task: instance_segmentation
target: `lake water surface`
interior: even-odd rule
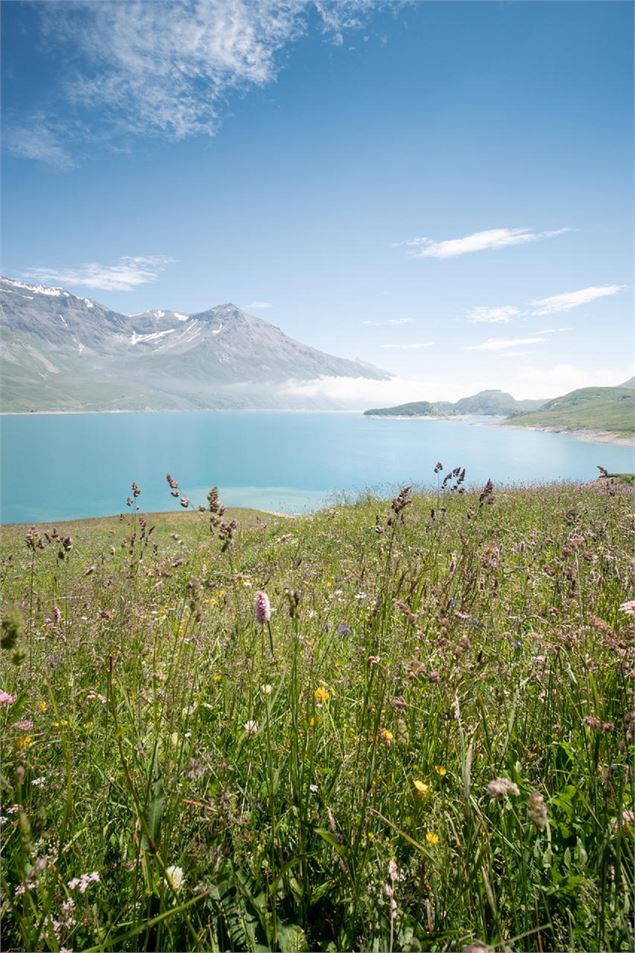
[[[433,467],[438,459],[447,467],[466,466],[468,487],[481,485],[490,477],[497,483],[524,483],[593,480],[599,464],[614,472],[634,471],[634,451],[630,447],[583,441],[567,435],[495,426],[481,420],[461,421],[373,418],[357,413],[186,412],[172,413],[78,414],[5,416],[0,418],[2,522],[40,522],[123,513],[132,480],[141,486],[140,508],[148,512],[175,509],[164,476],[170,471],[193,504],[203,503],[210,486],[218,484],[224,504],[296,513],[318,508],[344,493],[353,496],[368,488],[386,495],[402,484],[435,485]]]

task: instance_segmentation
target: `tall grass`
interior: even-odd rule
[[[485,945],[500,950],[629,950],[633,948],[633,619],[626,604],[633,594],[632,497],[611,487],[598,491],[571,486],[464,493],[458,470],[434,495],[363,501],[292,521],[270,517],[222,533],[229,516],[186,513],[158,519],[133,510],[123,519],[61,530],[5,531],[2,557],[3,645],[2,904],[5,950],[457,950]],[[264,590],[274,607],[270,623],[255,621],[254,596]]]

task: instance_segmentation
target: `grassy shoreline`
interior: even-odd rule
[[[58,534],[14,526],[0,539],[3,639],[2,707],[3,929],[6,948],[33,950],[457,950],[479,941],[496,950],[631,950],[633,693],[633,618],[625,608],[633,589],[632,493],[610,482],[463,493],[457,467],[435,493],[338,505],[294,520],[252,512],[144,514],[58,524]],[[265,590],[274,609],[269,621],[256,622],[253,597]]]

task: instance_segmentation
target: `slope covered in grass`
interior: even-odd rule
[[[597,387],[576,390],[548,402],[540,410],[515,416],[512,421],[513,425],[555,427],[565,429],[586,429],[619,433],[632,435],[635,430],[635,391],[630,387],[615,387],[601,388]]]
[[[33,950],[458,950],[476,941],[517,950],[632,949],[633,829],[632,824],[633,620],[626,605],[633,590],[631,495],[610,485],[464,493],[451,476],[435,496],[366,501],[292,521],[268,516],[236,528],[227,514],[190,514],[158,519],[131,512],[121,521],[2,534],[3,661],[2,692],[3,941],[6,948]],[[265,590],[273,608],[269,624],[255,621],[254,597]]]

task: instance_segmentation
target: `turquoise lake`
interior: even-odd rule
[[[495,426],[482,420],[446,421],[370,418],[357,413],[186,412],[174,413],[79,414],[4,416],[0,420],[2,502],[0,516],[3,523],[30,523],[117,514],[126,511],[125,503],[133,479],[141,486],[140,508],[148,512],[175,509],[164,475],[170,471],[193,504],[203,503],[210,486],[218,485],[225,505],[256,507],[290,513],[307,512],[346,495],[351,498],[368,489],[387,495],[406,482],[424,487],[437,485],[432,470],[438,459],[445,467],[466,466],[468,486],[480,486],[489,478],[500,484],[593,480],[598,475],[597,464],[617,473],[635,470],[635,454],[631,447],[583,441],[571,436]]]

